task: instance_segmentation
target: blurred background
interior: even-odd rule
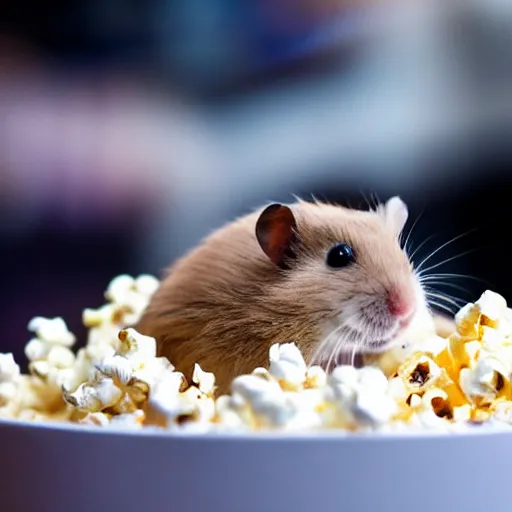
[[[424,266],[438,265],[432,272],[464,274],[478,279],[442,276],[438,289],[467,302],[489,287],[512,300],[512,273],[509,269],[510,195],[512,183],[512,2],[508,0],[292,0],[212,0],[208,2],[165,0],[90,0],[39,2],[4,0],[0,20],[0,293],[1,351],[11,351],[22,361],[28,321],[35,315],[64,317],[73,332],[82,337],[81,309],[100,306],[108,280],[121,273],[159,273],[173,260],[221,224],[269,200],[291,201],[294,194],[365,207],[367,199],[401,195],[409,205],[412,246],[417,263],[456,236],[453,242],[434,254]]]

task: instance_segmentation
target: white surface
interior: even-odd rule
[[[512,449],[512,432],[486,432],[479,427],[473,433],[452,435],[366,436],[318,435],[284,436],[180,436],[142,432],[116,434],[89,427],[73,426],[52,427],[0,422],[1,511],[82,512],[96,511],[151,512],[167,511],[272,512],[328,512],[473,511],[511,511],[511,501],[507,455]]]

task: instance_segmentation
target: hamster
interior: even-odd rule
[[[204,370],[215,373],[218,394],[229,392],[229,386],[234,377],[268,365],[269,347],[275,343],[296,342],[308,364],[335,365],[352,361],[356,353],[379,353],[405,341],[411,332],[427,331],[434,333],[436,328],[420,283],[407,256],[400,246],[399,237],[408,218],[408,209],[400,197],[393,197],[373,210],[363,211],[325,203],[298,200],[292,204],[271,204],[225,225],[204,239],[201,244],[171,266],[136,327],[142,333],[157,338],[158,356],[165,356],[190,379],[196,361]],[[449,320],[441,320],[439,328],[447,333],[452,329]]]

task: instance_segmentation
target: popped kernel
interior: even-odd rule
[[[327,375],[323,368],[319,366],[312,366],[307,369],[306,374],[306,378],[304,384],[304,388],[321,388],[326,385],[327,379]]]
[[[507,307],[507,302],[502,296],[487,289],[475,304],[479,309],[481,317],[481,325],[485,325],[494,328],[498,327],[501,319],[503,318]]]
[[[198,387],[200,391],[204,394],[208,396],[213,396],[214,391],[215,387],[215,377],[213,373],[205,372],[202,369],[199,364],[195,363],[192,380]]]
[[[157,382],[152,389],[145,407],[146,421],[147,424],[163,427],[169,429],[178,429],[181,423],[193,420],[198,412],[197,404],[190,400],[191,395],[184,395],[182,391],[183,387],[184,378],[182,374],[176,372],[169,375],[164,379]]]
[[[369,427],[376,427],[389,421],[398,411],[397,403],[388,394],[388,381],[382,371],[375,367],[364,367],[359,370],[351,366],[343,365],[334,369],[328,381],[332,392],[333,400],[338,408],[338,424],[348,428],[355,428],[359,424]]]
[[[154,338],[140,334],[134,328],[128,328],[119,332],[118,336],[120,343],[117,353],[131,360],[136,364],[142,367],[145,361],[150,360],[156,356],[156,341]]]
[[[460,373],[460,378],[459,383],[468,400],[479,406],[490,404],[496,399],[505,394],[509,391],[509,384],[507,371],[503,364],[497,359],[492,357],[480,358],[473,368],[463,368]]]
[[[17,393],[21,374],[19,365],[15,361],[12,353],[8,353],[4,354],[0,354],[0,410],[3,409],[3,414],[9,415],[10,411],[8,407],[15,398]]]
[[[459,370],[469,366],[478,358],[481,347],[481,343],[477,340],[470,340],[461,336],[455,332],[448,339],[448,350],[452,360],[452,364]]]
[[[461,336],[476,339],[478,339],[479,334],[480,314],[480,309],[476,304],[468,303],[457,312],[455,316],[455,321],[457,333]]]
[[[287,343],[283,344],[276,344],[272,345],[269,352],[270,366],[269,371],[281,384],[285,389],[295,390],[302,386],[306,379],[307,366],[301,353],[295,343]]]
[[[398,374],[402,379],[411,393],[421,393],[436,385],[448,383],[448,378],[445,371],[436,364],[435,361],[426,355],[417,352],[415,355],[405,362],[398,370]]]
[[[35,317],[29,322],[28,329],[35,333],[36,337],[30,340],[25,348],[25,354],[29,362],[29,370],[31,374],[47,382],[50,386],[59,387],[61,371],[71,368],[75,362],[75,355],[70,348],[75,343],[76,339],[74,335],[69,331],[66,324],[62,318],[58,317],[52,319],[41,317]]]

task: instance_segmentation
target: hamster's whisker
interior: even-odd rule
[[[381,202],[376,192],[374,191],[373,191],[370,196],[374,206],[373,207],[375,211],[381,203]]]
[[[443,286],[459,290],[460,291],[464,292],[470,295],[472,295],[472,294],[467,288],[451,283],[447,283],[443,281],[439,280],[430,280],[428,281],[430,284]]]
[[[322,339],[315,350],[311,359],[310,366],[314,365],[318,359],[321,353],[323,353],[328,345],[329,341],[337,334],[337,332],[343,329],[345,325],[340,325],[331,331],[327,336]]]
[[[450,315],[454,315],[454,312],[447,306],[436,301],[429,299],[428,302],[430,307],[433,306],[435,306],[445,312],[449,313]]]
[[[461,299],[457,299],[456,297],[448,296],[444,294],[440,294],[428,291],[426,293],[427,298],[428,297],[432,297],[441,300],[443,300],[448,303],[453,305],[458,308],[460,308],[460,301],[461,303],[465,302]]]
[[[412,234],[414,229],[422,216],[424,212],[423,210],[418,217],[417,217],[409,231],[405,240],[403,247],[404,252],[408,255],[409,259],[411,259],[408,254],[409,250],[408,243],[409,245],[410,238]],[[404,232],[403,230],[400,235],[400,238]],[[400,239],[401,242],[401,238]]]
[[[439,296],[450,298],[454,300],[460,302],[464,303],[468,302],[461,298],[439,290],[426,285],[423,287],[425,291],[431,294],[436,294]]]
[[[410,260],[413,260],[412,259],[423,246],[429,241],[437,235],[434,234],[432,235],[431,235],[421,242],[418,246],[409,257]]]
[[[355,362],[356,354],[358,350],[360,347],[359,343],[355,344],[351,354],[351,366],[355,367]]]
[[[327,372],[331,372],[334,367],[335,363],[336,365],[335,358],[336,357],[334,357],[337,351],[340,341],[338,340],[335,345],[329,357],[327,362],[326,369]],[[334,359],[334,364],[332,369],[331,367],[331,361],[332,363]]]
[[[435,250],[422,261],[418,268],[418,272],[422,268],[424,264],[436,254],[444,248],[456,241],[470,234],[471,233],[480,229],[481,228],[477,227],[469,230],[461,234],[454,237],[443,244]]]
[[[444,260],[423,270],[422,274],[424,274],[429,271],[439,267],[449,262],[480,250],[480,249],[476,248],[464,252]],[[426,260],[422,263],[423,264]],[[418,269],[419,271],[419,266]]]
[[[425,281],[437,278],[450,279],[470,279],[481,283],[487,285],[491,284],[487,281],[477,277],[465,274],[449,273],[437,273],[427,274],[421,273],[420,281]]]
[[[366,203],[369,210],[370,211],[374,211],[375,207],[372,203],[367,197],[363,190],[361,188],[359,191],[361,195]]]
[[[477,227],[467,231],[459,235],[454,237],[439,247],[430,254],[422,261],[418,267],[417,271],[419,272],[425,263],[429,260],[436,254],[443,249],[454,242],[470,234],[471,233],[480,229],[481,228]]]

